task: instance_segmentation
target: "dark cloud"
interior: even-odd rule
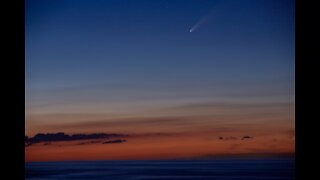
[[[119,134],[109,134],[103,133],[83,134],[77,134],[69,135],[62,132],[58,132],[60,133],[49,133],[45,134],[41,133],[37,134],[33,137],[29,138],[25,137],[25,146],[29,146],[33,144],[42,142],[46,143],[48,142],[67,141],[85,140],[96,139],[106,139],[123,137],[127,137],[129,135]]]
[[[238,138],[236,137],[220,137],[217,139],[222,140],[236,140]]]
[[[244,140],[249,139],[253,139],[253,137],[251,136],[243,136],[242,138],[232,137],[220,137],[217,139],[222,140],[235,140],[239,139]]]
[[[115,139],[117,140],[112,140],[103,142],[102,144],[106,144],[115,143],[122,143],[127,141],[123,139]]]
[[[248,136],[244,136],[240,139],[243,140],[248,139],[252,139],[254,137]]]

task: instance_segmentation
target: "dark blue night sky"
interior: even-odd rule
[[[294,49],[294,10],[292,1],[266,0],[226,1],[192,0],[180,1],[169,0],[149,1],[118,0],[112,1],[95,0],[91,1],[79,0],[75,1],[67,0],[50,1],[46,0],[28,0],[26,4],[26,75],[28,88],[39,88],[79,84],[102,84],[110,82],[136,83],[142,86],[161,83],[184,83],[201,82],[212,85],[223,81],[223,84],[239,86],[245,84],[258,87],[267,85],[270,89],[279,88],[288,91],[293,79]],[[205,16],[210,16],[195,32],[189,33],[190,28]]]
[[[134,114],[149,113],[148,108],[169,108],[173,105],[189,102],[211,102],[272,103],[294,103],[295,16],[294,1],[286,0],[145,0],[27,0],[25,20],[26,54],[26,96],[27,132],[33,133],[44,128],[46,123],[50,121],[46,118],[35,120],[34,115],[42,115],[85,112],[96,113],[129,113]],[[286,124],[293,125],[293,119],[284,118]]]

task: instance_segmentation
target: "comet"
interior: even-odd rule
[[[217,4],[215,4],[208,13],[198,20],[189,30],[190,33],[195,31],[196,30],[201,26],[211,19],[212,18],[215,16],[213,15],[217,16]],[[222,2],[217,3],[220,5],[221,3]]]
[[[192,27],[189,31],[190,33],[196,30],[197,29],[203,24],[207,21],[211,14],[211,13],[203,17],[193,26]]]

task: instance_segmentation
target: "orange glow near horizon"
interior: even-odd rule
[[[38,143],[26,148],[25,151],[25,158],[26,162],[43,161],[55,161],[78,160],[141,160],[164,159],[204,158],[208,158],[222,155],[261,154],[294,154],[294,140],[287,134],[279,134],[264,136],[262,135],[256,136],[252,139],[242,140],[240,138],[228,140],[219,140],[218,137],[211,136],[213,137],[204,136],[204,134],[179,134],[181,135],[163,136],[156,136],[152,137],[144,136],[131,137],[125,138],[128,142],[111,144],[103,144],[99,143],[80,145],[78,144],[83,141],[61,142],[55,142],[48,145],[42,145],[45,143]]]
[[[127,102],[122,106],[118,105],[120,110],[113,113],[102,111],[113,104],[103,108],[104,104],[96,105],[97,109],[93,110],[95,106],[91,106],[91,109],[84,109],[75,104],[66,109],[54,106],[34,108],[38,111],[28,109],[26,116],[26,135],[31,137],[39,133],[52,133],[63,132],[67,134],[113,133],[131,135],[124,138],[127,142],[107,144],[95,143],[80,145],[77,141],[54,142],[49,145],[43,145],[46,143],[37,143],[25,148],[25,158],[26,162],[39,161],[91,160],[117,160],[160,159],[208,158],[216,156],[232,155],[239,156],[244,154],[251,155],[294,154],[295,135],[294,130],[294,103],[280,103],[240,101],[235,100],[228,102],[205,102],[199,103],[191,102],[185,103],[169,101],[160,106],[157,100],[152,104],[134,106],[134,102],[129,108]],[[241,140],[242,136],[249,136],[254,138]],[[226,140],[219,140],[219,137],[226,137]]]

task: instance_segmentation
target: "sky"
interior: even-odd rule
[[[25,134],[30,138],[39,133],[55,133],[62,132],[68,135],[76,134],[115,133],[125,135],[120,137],[106,137],[102,140],[82,139],[48,142],[38,141],[25,147],[26,161],[89,160],[201,158],[226,155],[294,153],[294,97],[295,9],[293,0],[134,0],[27,0],[25,4],[25,94]]]

